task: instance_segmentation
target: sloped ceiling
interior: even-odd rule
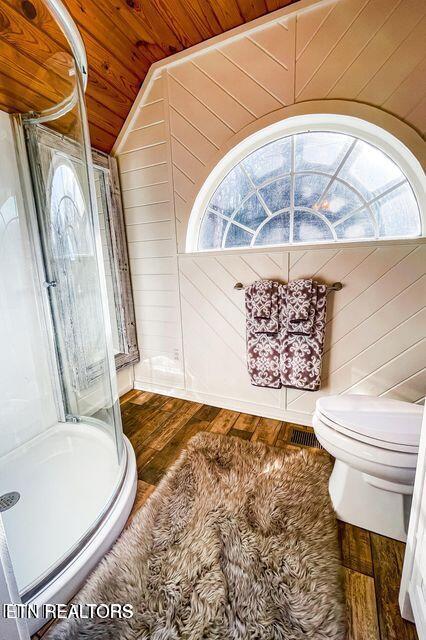
[[[295,0],[64,0],[80,31],[86,47],[89,67],[89,80],[86,97],[92,145],[109,153],[113,145],[148,70],[152,63],[251,20],[289,4]],[[64,54],[64,39],[42,0],[0,0],[0,108],[9,112],[39,110],[57,104],[68,92],[70,84],[69,65]]]
[[[274,10],[290,4],[292,0],[65,0],[66,5],[78,25],[87,49],[89,68],[89,85],[87,91],[87,102],[92,141],[95,146],[106,151],[110,150],[129,111],[145,76],[152,63]]]

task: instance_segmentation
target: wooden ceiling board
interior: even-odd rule
[[[151,64],[166,57],[289,4],[294,0],[63,0],[81,32],[87,52],[89,71],[89,80],[86,94],[89,125],[93,145],[106,152],[110,151],[130,109]],[[0,0],[0,56],[1,60],[0,107],[9,111],[41,110],[63,98],[70,84],[64,59],[65,40],[42,0]]]
[[[6,6],[14,10],[16,16],[20,16],[24,20],[26,25],[30,24],[37,28],[44,33],[52,38],[53,40],[61,50],[68,50],[69,46],[64,35],[42,0],[1,0],[0,5],[2,11],[6,11]],[[1,37],[5,36],[5,31],[3,28],[1,32]],[[25,23],[21,22],[22,26]]]

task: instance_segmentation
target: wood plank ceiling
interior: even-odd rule
[[[64,0],[80,31],[86,47],[89,67],[89,80],[86,97],[92,145],[109,153],[121,128],[151,63],[289,4],[296,0]],[[22,111],[45,108],[64,96],[69,83],[67,66],[63,56],[64,40],[41,0],[0,0],[0,108],[9,111]]]

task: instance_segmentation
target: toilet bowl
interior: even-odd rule
[[[313,419],[313,425],[317,438],[324,448],[336,459],[329,483],[330,495],[338,518],[346,522],[401,541],[406,541],[406,536],[414,482],[423,410],[422,406],[400,401],[359,395],[333,396],[318,398]]]

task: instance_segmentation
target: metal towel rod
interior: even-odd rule
[[[327,294],[333,291],[339,291],[343,288],[343,284],[340,282],[336,282],[331,285],[327,286]],[[244,283],[238,282],[234,285],[234,289],[238,290],[242,290],[246,288],[246,286],[242,284]]]

